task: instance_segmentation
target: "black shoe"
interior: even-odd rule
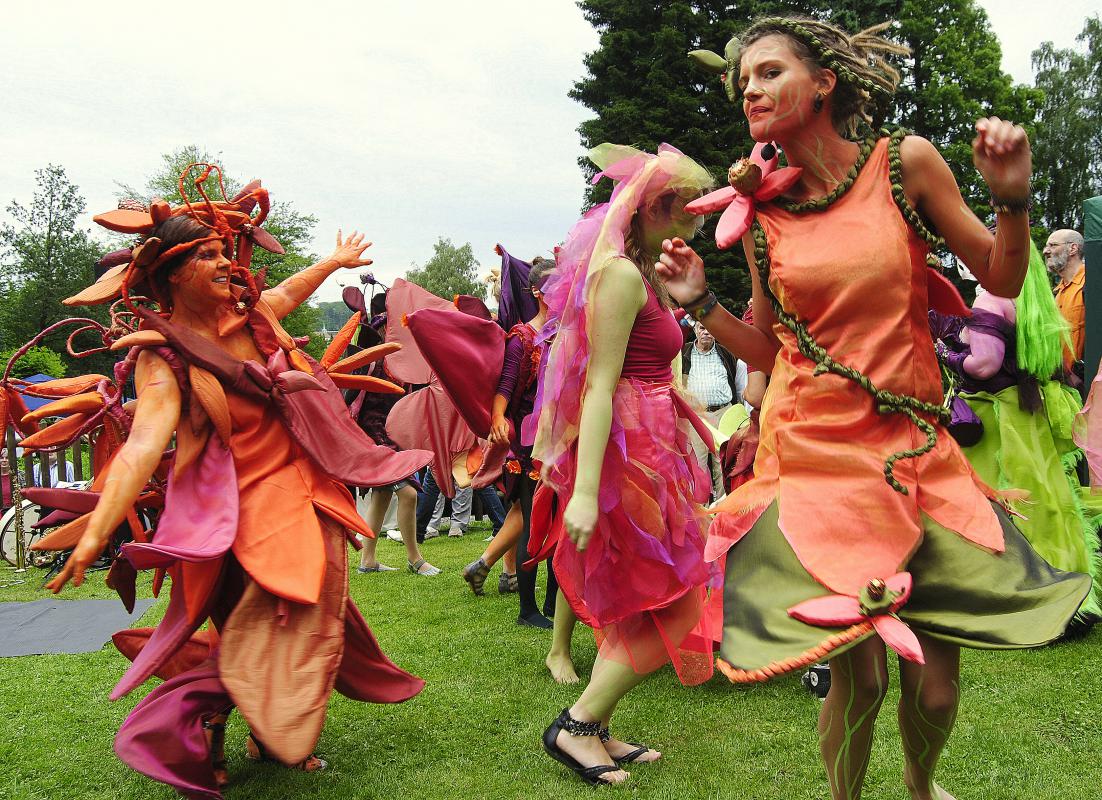
[[[574,758],[561,749],[556,742],[559,732],[564,730],[569,734],[579,736],[597,736],[600,730],[600,722],[584,723],[571,717],[568,709],[564,709],[556,720],[545,729],[542,738],[544,748],[550,757],[568,767],[584,781],[591,785],[609,784],[611,782],[601,779],[606,773],[620,770],[617,766],[609,764],[584,767]]]
[[[542,629],[549,629],[553,628],[553,622],[537,611],[534,611],[529,614],[518,616],[517,625],[534,627]]]
[[[811,666],[804,674],[801,679],[803,684],[811,694],[821,700],[825,699],[830,688],[831,680],[831,676],[829,664],[822,663]]]

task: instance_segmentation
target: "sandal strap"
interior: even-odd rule
[[[606,743],[611,740],[611,735],[608,727],[603,727],[598,730],[598,735],[602,743]]]
[[[638,745],[636,749],[624,755],[614,759],[617,763],[622,764],[633,763],[641,756],[649,752],[651,748],[643,745]],[[628,743],[632,745],[637,743]]]
[[[605,781],[600,781],[600,777],[610,772],[618,771],[620,768],[614,765],[599,765],[583,769],[577,771],[577,774],[585,780],[593,782],[597,782],[608,783]]]
[[[588,722],[581,721],[571,716],[568,709],[564,709],[559,719],[560,728],[571,735],[578,736],[598,736],[602,726],[599,720]]]

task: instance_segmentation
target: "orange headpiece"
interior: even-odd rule
[[[274,237],[260,227],[270,211],[269,195],[258,180],[251,181],[233,199],[227,199],[221,169],[216,165],[200,162],[188,165],[179,177],[179,189],[185,203],[173,209],[164,199],[154,200],[147,208],[138,201],[122,200],[117,209],[97,215],[92,219],[98,224],[115,232],[140,235],[139,243],[132,247],[112,252],[100,259],[97,265],[108,270],[93,285],[63,302],[69,306],[102,304],[120,297],[132,310],[131,289],[147,284],[147,279],[161,266],[176,256],[204,242],[218,240],[225,241],[227,257],[233,261],[232,274],[243,288],[240,300],[248,306],[256,302],[259,295],[250,268],[253,245],[280,255],[285,251]],[[171,218],[185,215],[209,230],[208,236],[164,248],[160,239],[151,235],[158,225]],[[193,204],[187,197],[185,182],[196,167],[203,170],[193,183],[202,200]],[[212,173],[216,174],[222,201],[211,201],[204,185]],[[154,297],[163,305],[166,298]]]

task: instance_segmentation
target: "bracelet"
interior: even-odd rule
[[[992,194],[990,198],[990,205],[993,212],[997,215],[1005,215],[1028,214],[1032,207],[1032,197],[1028,195],[1025,198],[1013,200],[1008,200],[997,197]]]
[[[718,304],[718,300],[713,293],[709,292],[709,296],[704,303],[693,309],[689,312],[698,322],[703,320],[710,312],[716,308]]]
[[[714,298],[714,294],[706,288],[704,292],[699,296],[688,302],[681,303],[681,307],[688,313],[692,313],[692,309],[697,306],[706,303],[710,298]]]

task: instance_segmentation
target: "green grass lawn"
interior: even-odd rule
[[[459,576],[459,569],[482,551],[480,531],[459,539],[439,538],[424,545],[427,558],[446,571],[434,579],[402,572],[352,577],[352,592],[390,657],[429,682],[423,694],[401,706],[365,705],[334,695],[317,751],[331,762],[327,771],[311,776],[245,760],[245,726],[236,714],[227,735],[232,798],[309,798],[412,800],[422,798],[591,798],[594,793],[541,752],[539,736],[546,724],[576,696],[577,688],[555,686],[542,665],[551,634],[514,625],[517,599],[492,592],[475,599]],[[941,763],[940,781],[961,800],[1092,798],[1102,796],[1102,630],[1084,640],[1035,651],[996,653],[965,651],[962,702],[959,724]],[[734,687],[719,675],[702,687],[683,689],[667,667],[623,701],[613,731],[664,750],[660,763],[635,767],[629,785],[599,791],[615,797],[822,800],[828,793],[818,762],[815,723],[819,705],[793,677],[754,687]],[[128,663],[110,645],[95,654],[0,659],[0,798],[144,798],[171,800],[175,793],[126,769],[113,755],[111,738],[142,692],[113,704],[106,697]],[[902,759],[892,699],[885,705],[867,781],[866,798],[905,798],[901,782]],[[595,654],[592,636],[583,627],[575,634],[575,661],[586,676]],[[0,589],[0,602],[46,596],[28,585]],[[99,572],[71,598],[110,596]],[[382,541],[379,556],[396,566],[404,563],[402,547]],[[163,610],[163,600],[141,622],[150,625]],[[486,587],[496,588],[496,568]]]

